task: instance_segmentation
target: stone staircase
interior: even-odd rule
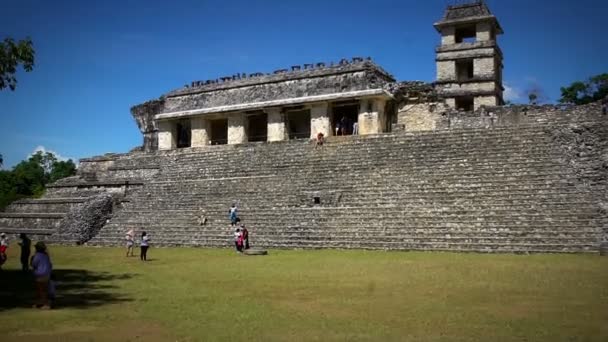
[[[459,129],[411,134],[398,133],[374,136],[330,137],[324,146],[316,148],[307,141],[296,141],[215,146],[205,149],[187,149],[147,154],[158,170],[127,196],[128,200],[90,243],[94,245],[122,245],[126,230],[148,231],[154,245],[226,247],[232,245],[232,232],[228,222],[228,208],[233,201],[238,204],[240,216],[249,228],[253,246],[270,248],[337,248],[506,252],[597,252],[606,222],[594,201],[590,187],[585,186],[566,163],[560,162],[560,149],[555,146],[547,126],[536,125],[488,129]],[[116,170],[146,170],[134,157]],[[198,223],[202,209],[208,219],[206,226]]]
[[[142,179],[136,176],[142,174],[141,169],[145,172],[159,168],[149,164],[152,159],[145,159],[145,155],[133,154],[129,155],[115,155],[105,160],[113,165],[102,172],[83,172],[80,168],[78,176],[68,177],[48,186],[43,197],[34,199],[22,199],[14,202],[6,208],[4,212],[0,212],[0,232],[16,236],[20,233],[25,233],[35,240],[43,240],[58,243],[74,243],[68,238],[60,237],[56,234],[60,228],[63,220],[70,210],[78,210],[78,206],[82,204],[91,197],[106,192],[118,193],[125,197],[142,185]],[[135,168],[133,164],[139,165]]]

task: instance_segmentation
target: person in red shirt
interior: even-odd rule
[[[249,244],[248,235],[248,231],[245,225],[241,225],[241,234],[243,241],[243,245],[244,249],[248,249],[250,248]]]

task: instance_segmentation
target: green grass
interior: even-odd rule
[[[153,260],[143,264],[138,258],[125,258],[122,249],[51,247],[51,254],[59,278],[57,310],[43,311],[30,308],[32,297],[30,280],[19,275],[17,246],[10,247],[10,258],[0,276],[0,323],[2,327],[2,341],[123,341],[132,340],[165,341],[249,340],[260,341],[311,340],[322,341],[343,340],[410,341],[608,341],[608,258],[592,255],[493,255],[442,253],[346,251],[271,251],[269,256],[240,256],[231,250],[209,249],[151,249],[149,255]]]

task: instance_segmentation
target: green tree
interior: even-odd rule
[[[569,87],[561,87],[561,97],[559,101],[561,103],[569,103],[579,105],[590,103],[600,100],[608,96],[608,72],[591,77],[585,82],[580,81],[574,82]]]
[[[16,199],[33,196],[37,197],[43,194],[47,184],[58,180],[65,177],[71,176],[76,174],[76,167],[72,160],[64,161],[58,161],[55,155],[49,152],[45,153],[38,151],[26,160],[22,161],[14,167],[11,171],[0,170],[0,210]]]
[[[0,42],[0,90],[1,90],[7,87],[15,91],[17,81],[15,77],[18,67],[20,64],[27,73],[33,70],[35,53],[31,39],[29,38],[15,42],[15,40],[11,38],[7,38],[2,42]]]
[[[76,166],[73,161],[70,159],[66,161],[55,161],[49,174],[49,182],[52,183],[60,179],[67,177],[72,176],[76,174]]]

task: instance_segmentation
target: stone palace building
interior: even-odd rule
[[[343,248],[496,252],[599,252],[608,240],[608,128],[604,103],[575,106],[504,105],[502,80],[503,56],[497,40],[503,29],[484,2],[478,1],[448,7],[434,26],[440,43],[435,47],[437,76],[435,82],[399,81],[369,58],[356,57],[331,63],[310,63],[268,73],[238,74],[202,81],[196,81],[130,109],[143,136],[143,144],[129,152],[81,159],[77,175],[51,184],[42,198],[19,200],[0,213],[0,232],[15,234],[25,232],[50,242],[98,245],[122,245],[126,230],[147,231],[156,245],[175,246],[232,247],[232,235],[227,214],[230,204],[236,204],[254,246],[273,248]],[[311,142],[321,132],[326,140],[321,147]]]

